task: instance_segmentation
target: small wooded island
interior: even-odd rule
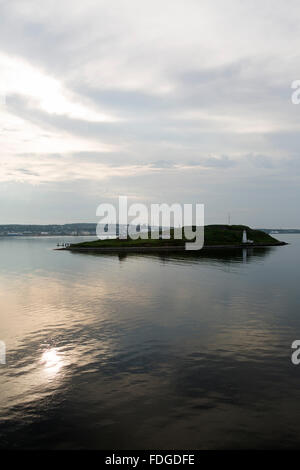
[[[244,225],[207,225],[204,229],[204,245],[203,249],[257,247],[275,246],[286,245],[286,243],[279,241],[268,234],[260,230],[256,230]],[[142,239],[132,240],[131,238],[123,239],[118,238],[101,240],[89,241],[76,244],[72,244],[62,249],[64,250],[82,252],[89,252],[126,251],[130,252],[135,251],[185,251],[185,243],[190,241],[185,239],[183,234],[183,239],[174,239],[174,229],[170,229],[170,239],[163,238],[155,239],[151,238],[150,232],[147,239]],[[242,241],[246,234],[248,242]]]

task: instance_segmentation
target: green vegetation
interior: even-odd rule
[[[237,245],[242,243],[242,239],[243,231],[246,230],[248,239],[253,241],[254,243],[258,245],[262,244],[273,245],[280,243],[277,239],[274,238],[270,235],[260,230],[251,229],[250,227],[242,225],[209,225],[205,227],[205,245]]]
[[[254,230],[249,227],[241,225],[209,225],[205,227],[205,246],[238,246],[242,244],[242,239],[243,231],[246,230],[248,239],[253,241],[255,245],[277,245],[281,243],[277,240],[268,234],[259,230]],[[187,240],[184,239],[180,240],[174,239],[174,229],[171,229],[171,239],[151,239],[149,234],[149,239],[141,239],[133,240],[129,238],[124,240],[118,238],[114,239],[99,240],[80,243],[79,244],[71,245],[70,249],[91,249],[131,247],[168,247],[183,246]]]

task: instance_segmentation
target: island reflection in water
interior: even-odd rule
[[[105,448],[110,449],[155,448],[159,449],[176,448],[290,447],[300,445],[300,426],[298,416],[300,409],[299,370],[290,362],[291,342],[300,336],[299,303],[297,279],[300,251],[299,238],[290,236],[291,245],[284,247],[252,249],[246,252],[218,251],[184,255],[149,254],[95,255],[53,251],[54,240],[1,240],[0,249],[2,264],[0,268],[1,337],[7,344],[7,366],[1,366],[0,393],[0,444],[2,448]]]

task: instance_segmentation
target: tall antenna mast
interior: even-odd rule
[[[228,225],[231,225],[231,215],[232,214],[228,213]]]

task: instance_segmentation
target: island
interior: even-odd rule
[[[278,240],[263,231],[254,229],[244,225],[208,225],[204,227],[204,245],[202,250],[213,249],[217,249],[255,247],[265,247],[286,245],[287,243]],[[140,239],[134,240],[130,238],[125,239],[115,238],[83,242],[69,245],[59,249],[77,252],[109,252],[156,251],[185,251],[185,243],[190,241],[185,239],[176,239],[174,236],[174,229],[170,229],[170,239],[163,238],[161,231],[159,239],[151,238],[151,233],[148,234],[148,239]]]

